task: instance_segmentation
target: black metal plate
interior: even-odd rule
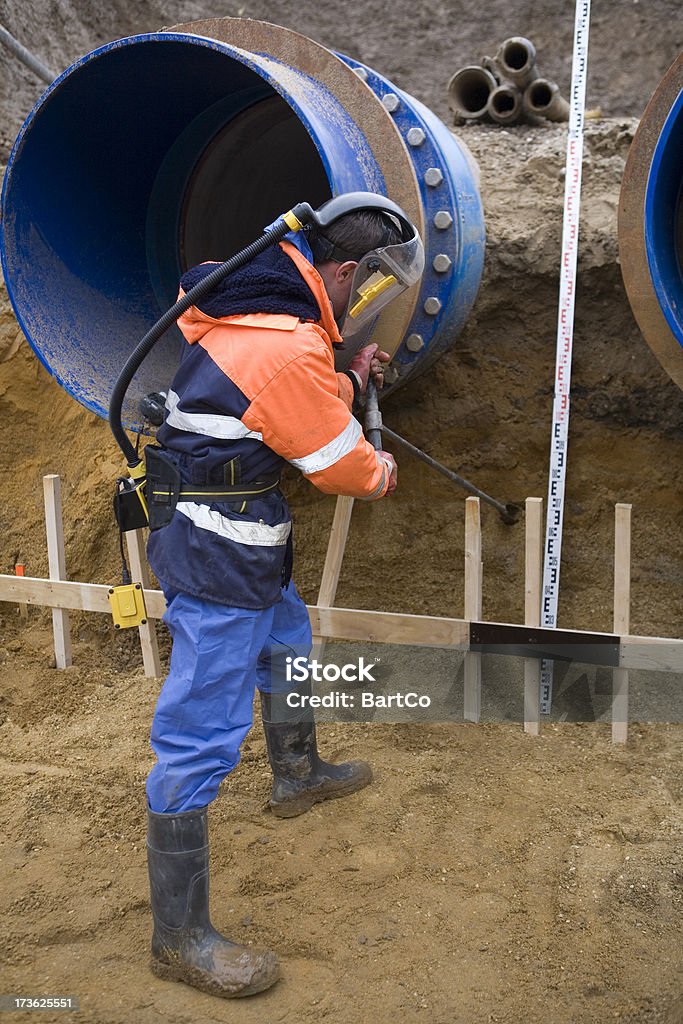
[[[543,628],[472,622],[470,626],[470,650],[477,653],[574,662],[612,667],[619,667],[620,642],[618,636],[606,634]]]

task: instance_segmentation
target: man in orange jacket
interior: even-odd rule
[[[277,694],[291,689],[272,650],[309,652],[312,634],[307,610],[291,579],[292,552],[290,512],[278,485],[282,465],[289,461],[322,491],[376,501],[396,489],[396,464],[390,454],[372,449],[351,409],[362,396],[371,373],[381,386],[384,354],[371,345],[356,353],[344,373],[335,372],[335,352],[376,318],[378,309],[420,276],[424,259],[418,234],[404,213],[388,200],[370,196],[361,210],[343,213],[324,233],[314,232],[274,245],[228,278],[178,320],[187,343],[167,397],[165,421],[156,436],[166,462],[180,480],[178,500],[168,524],[151,533],[147,555],[167,598],[166,622],[173,638],[171,665],[154,714],[151,742],[158,759],[148,778],[148,854],[154,925],[152,969],[161,977],[178,979],[220,996],[247,995],[271,986],[279,976],[275,955],[235,946],[211,927],[208,909],[208,808],[225,776],[237,766],[241,744],[251,726],[254,689],[259,686],[268,753],[274,776],[271,810],[280,817],[300,814],[318,801],[355,792],[372,781],[371,767],[361,760],[334,766],[319,759],[311,715],[275,710]],[[214,268],[205,263],[185,273],[180,286],[186,293]]]

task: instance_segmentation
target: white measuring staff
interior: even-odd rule
[[[556,356],[555,379],[550,456],[549,483],[541,608],[541,626],[555,628],[557,624],[565,485],[566,478],[572,353],[582,167],[584,117],[590,11],[590,0],[577,0],[576,8],[569,124],[567,146]],[[550,714],[552,698],[553,662],[543,660],[541,675],[540,711],[544,714]]]

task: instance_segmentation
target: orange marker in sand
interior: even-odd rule
[[[15,575],[19,577],[25,577],[25,565],[22,563],[15,563]],[[28,619],[28,605],[24,602],[19,602],[19,609],[21,617],[24,619]]]

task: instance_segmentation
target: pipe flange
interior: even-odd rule
[[[393,362],[399,369],[401,385],[429,368],[448,346],[444,339],[454,339],[464,325],[475,297],[482,271],[485,242],[483,216],[477,178],[478,167],[466,146],[429,111],[407,94],[401,93],[401,106],[393,117],[396,126],[406,139],[412,128],[420,128],[426,137],[421,145],[407,147],[419,184],[425,219],[425,245],[427,262],[419,293],[418,303],[408,335],[394,352]],[[367,84],[379,99],[392,89],[391,83],[373,69],[365,66],[368,73]],[[436,258],[444,255],[452,261],[450,273],[436,268],[444,263]],[[464,265],[468,266],[469,281],[464,279],[459,270]],[[342,57],[352,67],[359,66],[357,61]],[[384,393],[391,392],[392,386],[385,386]]]

